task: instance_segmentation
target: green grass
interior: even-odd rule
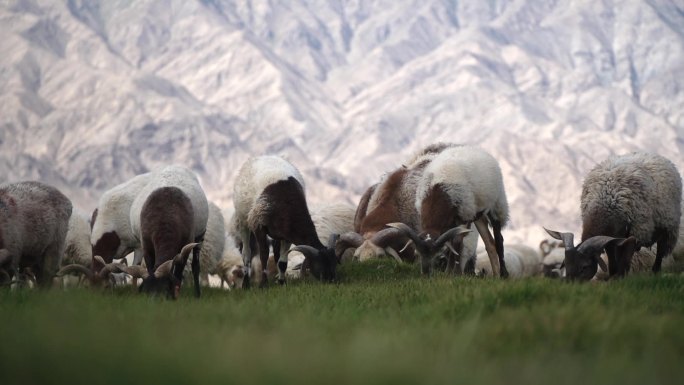
[[[187,286],[178,302],[148,297],[129,290],[106,291],[68,290],[0,292],[0,384],[65,383],[77,380],[91,384],[178,383],[309,383],[452,384],[456,383],[625,384],[681,383],[684,372],[684,276],[638,276],[603,284],[570,284],[541,278],[515,281],[438,276],[428,279],[420,277],[417,268],[384,261],[341,267],[339,284],[327,285],[307,280],[259,290],[226,292],[205,289],[201,300],[195,300]]]

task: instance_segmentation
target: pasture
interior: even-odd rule
[[[480,279],[437,275],[429,279],[421,277],[417,267],[384,260],[340,266],[337,284],[322,284],[313,280],[291,281],[286,286],[228,292],[205,288],[201,299],[195,300],[187,283],[179,300],[173,301],[141,295],[127,288],[110,291],[84,289],[0,291],[0,384],[82,383],[101,384],[174,383],[257,383],[280,384],[308,383],[449,384],[459,383],[516,384],[634,384],[681,383],[684,371],[684,275],[635,275],[616,282],[573,284],[542,278],[519,280]]]

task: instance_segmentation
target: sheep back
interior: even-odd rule
[[[12,269],[23,267],[38,268],[34,271],[40,285],[45,286],[49,284],[60,265],[68,226],[68,222],[72,212],[72,205],[70,200],[56,188],[39,182],[29,181],[0,185],[0,249],[6,249],[11,259]]]
[[[452,204],[456,208],[458,217],[463,221],[469,221],[474,219],[479,212],[486,212],[490,218],[499,222],[503,227],[508,222],[509,212],[501,170],[497,161],[488,153],[478,147],[470,146],[457,146],[445,149],[430,162],[425,171],[416,193],[415,206],[420,212],[424,200],[432,191],[435,186],[440,185],[450,199]]]
[[[677,241],[681,211],[682,187],[681,178],[674,164],[662,156],[645,153],[632,153],[627,155],[610,157],[599,164],[590,171],[583,184],[581,199],[581,208],[583,224],[582,241],[598,234],[617,237],[635,236],[639,246],[649,247],[657,240],[656,231],[664,231],[668,237],[666,254],[671,253]]]

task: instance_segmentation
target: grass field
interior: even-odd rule
[[[307,280],[260,290],[226,292],[205,289],[201,300],[195,300],[186,285],[182,298],[176,302],[143,296],[129,290],[106,291],[70,290],[0,292],[0,384],[62,384],[68,382],[98,384],[169,383],[312,383],[451,384],[458,383],[557,384],[635,384],[682,383],[684,376],[684,276],[638,276],[603,284],[572,284],[540,278],[516,281],[438,276],[431,279],[421,278],[417,268],[384,261],[341,267],[339,284],[327,285]]]

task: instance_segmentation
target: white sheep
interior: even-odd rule
[[[30,181],[0,185],[0,270],[4,270],[8,279],[15,278],[21,280],[22,276],[34,276],[39,286],[46,287],[51,285],[55,274],[59,268],[63,254],[69,219],[72,212],[72,203],[67,197],[54,187],[38,182]]]
[[[663,258],[672,252],[677,242],[681,212],[682,184],[680,175],[673,163],[660,155],[639,152],[620,156],[613,156],[600,163],[589,172],[583,184],[581,207],[583,227],[581,244],[574,246],[573,234],[546,230],[555,239],[562,239],[565,245],[565,259],[566,277],[573,279],[588,280],[595,276],[598,265],[612,276],[624,276],[629,270],[632,256],[636,250],[657,243],[658,249],[651,271],[656,273],[660,271]],[[604,248],[607,252],[610,270],[599,256]]]
[[[446,148],[435,157],[426,167],[416,193],[415,205],[420,214],[422,232],[420,236],[410,225],[395,223],[389,225],[402,231],[412,239],[421,257],[423,273],[429,273],[433,259],[441,250],[443,246],[448,246],[454,255],[460,255],[460,265],[462,269],[472,263],[471,257],[462,252],[463,237],[470,231],[466,226],[474,224],[483,241],[491,262],[495,275],[504,277],[508,275],[503,258],[504,254],[502,229],[508,221],[509,213],[502,175],[498,162],[489,154],[479,147],[465,145]],[[489,232],[488,224],[492,225],[494,236]]]
[[[269,254],[268,236],[274,240],[274,254],[278,260],[278,280],[284,283],[287,264],[287,253],[290,244],[299,245],[295,249],[302,252],[310,260],[312,273],[318,278],[329,281],[334,279],[337,260],[332,249],[323,245],[318,238],[308,208],[304,191],[304,181],[299,171],[289,162],[278,156],[261,156],[248,159],[240,169],[234,187],[234,199],[236,224],[242,243],[242,253],[247,275],[245,283],[249,285],[249,279],[254,275],[251,268],[253,256],[250,237],[254,237],[262,266],[266,267]],[[265,270],[262,282],[267,282]]]
[[[141,290],[151,292],[166,292],[171,298],[177,298],[182,284],[183,273],[190,251],[193,251],[192,270],[196,297],[200,296],[199,276],[200,270],[199,246],[205,235],[208,218],[208,201],[196,175],[189,169],[179,166],[167,166],[153,173],[149,181],[136,196],[131,205],[130,216],[131,229],[136,238],[140,239],[147,271],[145,272],[138,269],[125,271],[132,275],[142,277]]]
[[[220,280],[220,287],[224,289],[224,284],[227,284],[228,289],[242,288],[245,275],[244,266],[241,254],[234,242],[231,236],[226,236],[224,242],[224,248],[222,257],[216,264],[212,273],[218,276]]]
[[[354,231],[342,234],[338,243],[337,253],[338,257],[349,248],[355,248],[354,258],[361,261],[382,256],[389,255],[399,261],[413,262],[415,258],[415,249],[413,245],[407,244],[408,237],[403,232],[393,228],[388,228],[387,224],[393,222],[402,222],[413,228],[420,227],[420,215],[415,206],[416,193],[419,183],[428,164],[441,152],[457,145],[446,143],[437,143],[423,148],[413,155],[406,164],[384,175],[378,183],[368,188],[361,198],[357,207],[354,220]]]
[[[520,244],[508,245],[505,248],[504,258],[510,278],[520,278],[536,276],[542,274],[542,258],[536,250],[528,246]],[[477,256],[475,271],[477,276],[488,276],[492,274],[491,263],[485,250],[479,250]]]
[[[340,203],[328,203],[322,204],[312,205],[310,212],[318,237],[319,241],[323,243],[330,239],[334,234],[342,234],[353,231],[355,211],[354,207],[348,204]],[[305,263],[302,267],[304,260],[304,255],[295,251],[288,254],[288,268],[286,274],[292,277],[298,277],[303,268],[304,271],[309,270]],[[340,263],[351,259],[353,254],[351,248],[345,252],[339,254]],[[269,265],[272,263],[269,256]]]
[[[91,223],[91,242],[93,255],[100,255],[107,264],[116,259],[120,259],[140,248],[140,240],[137,233],[131,228],[131,205],[140,192],[152,179],[153,173],[146,173],[137,176],[106,191],[101,197],[96,208],[93,213]]]

